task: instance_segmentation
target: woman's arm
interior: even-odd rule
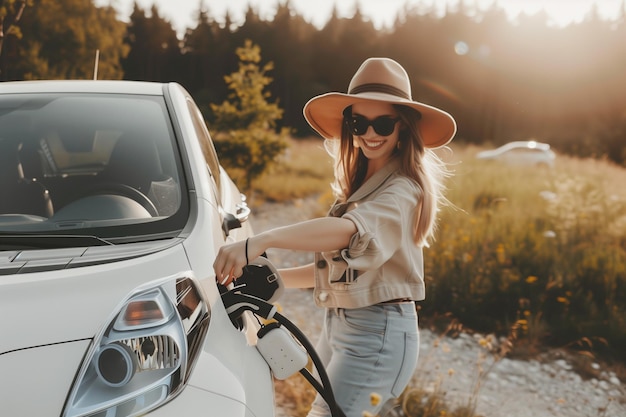
[[[245,241],[236,242],[232,244],[222,246],[220,249],[213,265],[217,281],[224,285],[228,285],[233,279],[241,275],[243,266],[249,261],[255,259],[270,248],[285,249],[314,252],[321,252],[342,249],[348,247],[351,237],[357,232],[357,228],[351,220],[333,217],[323,217],[265,231]]]
[[[314,287],[314,264],[312,263],[302,266],[287,268],[283,268],[278,270],[283,282],[287,288],[310,288]]]

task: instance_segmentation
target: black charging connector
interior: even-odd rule
[[[246,311],[250,311],[261,318],[277,320],[262,327],[258,333],[257,348],[272,370],[273,374],[279,379],[287,377],[300,367],[299,371],[324,399],[329,406],[333,417],[346,417],[336,401],[327,375],[322,362],[314,348],[310,342],[297,326],[280,314],[272,303],[281,296],[284,288],[277,270],[265,257],[260,257],[243,269],[243,275],[233,282],[232,288],[218,285],[225,308],[234,326],[242,330],[243,326],[242,314]],[[309,356],[318,373],[319,380],[312,375],[306,367]]]

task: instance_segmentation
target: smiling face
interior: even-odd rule
[[[353,120],[358,119],[362,123],[374,123],[374,126],[369,125],[364,133],[361,133],[361,129],[355,129],[359,134],[353,133],[356,142],[368,159],[368,174],[371,175],[387,163],[396,149],[398,141],[400,124],[397,113],[392,104],[381,102],[372,101],[370,102],[360,102],[353,104],[352,109]],[[382,136],[388,132],[388,126],[393,122],[393,130],[388,136]],[[374,122],[377,118],[384,117],[392,120],[382,120]]]

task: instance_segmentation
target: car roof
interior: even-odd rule
[[[0,94],[15,93],[103,93],[128,94],[163,95],[164,83],[140,81],[110,80],[36,80],[34,81],[9,81],[0,83]]]

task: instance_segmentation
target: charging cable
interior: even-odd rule
[[[222,299],[227,312],[233,323],[240,323],[240,316],[246,311],[250,311],[256,315],[266,319],[273,319],[277,322],[262,326],[258,333],[257,348],[268,364],[278,379],[285,379],[298,370],[316,390],[328,404],[333,417],[346,417],[335,399],[329,379],[322,362],[313,346],[299,328],[277,311],[275,306],[260,298],[239,291],[235,288],[222,294]],[[308,354],[319,376],[319,382],[306,368]],[[280,325],[285,326],[287,333]]]

